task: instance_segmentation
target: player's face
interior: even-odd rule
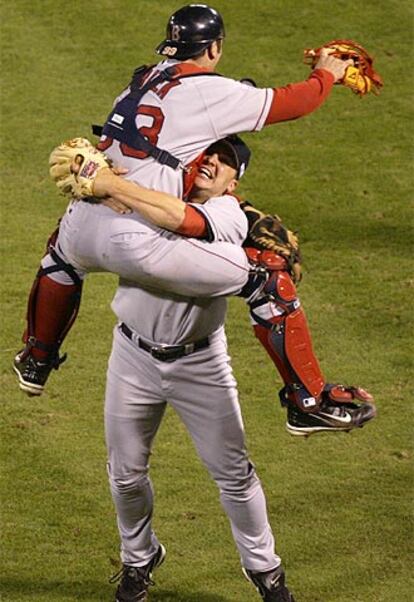
[[[194,187],[200,192],[202,191],[208,198],[221,195],[225,192],[233,192],[237,185],[236,177],[237,173],[234,164],[234,158],[224,149],[213,153],[207,154],[198,170],[194,183]]]

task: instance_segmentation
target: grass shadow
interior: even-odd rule
[[[215,594],[211,594],[199,591],[190,594],[187,592],[173,591],[160,589],[160,590],[154,589],[156,590],[151,591],[151,602],[232,602],[232,599]]]
[[[114,587],[102,582],[86,581],[82,583],[65,583],[54,581],[45,581],[41,583],[20,579],[1,579],[0,584],[0,591],[5,600],[15,600],[21,602],[32,600],[38,602],[42,600],[52,600],[57,602],[61,599],[78,601],[101,602],[112,600],[114,595]],[[230,598],[219,596],[201,591],[189,593],[184,591],[155,588],[151,588],[151,602],[233,602]]]

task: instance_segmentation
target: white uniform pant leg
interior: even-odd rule
[[[241,247],[225,242],[210,243],[193,239],[188,239],[160,229],[128,216],[121,216],[103,206],[77,202],[69,207],[61,222],[56,248],[63,259],[71,264],[78,270],[86,272],[94,272],[105,271],[115,273],[127,280],[162,291],[192,297],[229,295],[238,293],[247,281],[249,273],[249,264],[245,253]]]
[[[233,295],[238,293],[246,283],[249,275],[250,267],[246,254],[241,247],[227,242],[217,242],[209,243],[205,241],[182,237],[168,233],[164,236],[157,236],[152,246],[152,251],[144,260],[141,267],[149,276],[147,284],[163,291],[190,297],[209,297]]]
[[[108,472],[111,492],[116,510],[118,526],[121,542],[121,559],[124,564],[135,566],[142,566],[148,563],[158,549],[159,543],[152,529],[151,523],[153,511],[153,488],[148,474],[150,450],[165,409],[165,403],[156,398],[157,384],[151,373],[151,364],[146,365],[141,378],[136,368],[133,345],[118,332],[116,332],[112,352],[108,366],[105,409],[105,430],[108,458]]]
[[[72,277],[63,268],[54,272],[49,273],[48,276],[50,279],[60,284],[67,285],[73,285],[74,281]],[[44,269],[52,266],[56,266],[56,263],[52,256],[48,253],[42,258],[41,265]],[[87,274],[87,272],[83,270],[74,268],[77,275],[81,280],[84,280]],[[64,253],[59,253],[60,257],[65,263],[69,263],[63,254]]]
[[[89,272],[98,272],[107,271],[101,262],[102,248],[110,231],[111,214],[106,207],[96,206],[81,202],[71,202],[67,208],[65,213],[60,222],[58,235],[54,245],[55,251],[64,262],[71,265],[82,281]],[[64,285],[73,285],[73,280],[68,273],[62,269],[51,273],[47,276],[57,282]],[[41,264],[44,269],[56,265],[55,259],[48,253],[43,257]]]
[[[222,505],[230,521],[233,536],[244,567],[254,571],[266,571],[277,567],[281,561],[275,550],[275,543],[267,513],[265,498],[261,483],[247,455],[242,417],[237,395],[236,385],[229,362],[224,334],[214,335],[214,341],[210,347],[173,363],[167,370],[171,370],[171,403],[179,414],[189,431],[201,458],[218,486]]]

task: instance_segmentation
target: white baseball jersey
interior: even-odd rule
[[[186,164],[194,159],[213,142],[228,135],[248,131],[257,131],[263,128],[273,97],[273,90],[256,88],[215,74],[199,74],[179,80],[175,85],[162,84],[157,91],[148,91],[141,100],[135,125],[159,147],[168,151]],[[207,332],[212,332],[211,325],[217,325],[222,322],[225,311],[225,303],[222,299],[211,303],[205,300],[188,312],[186,301],[176,302],[172,305],[153,300],[150,293],[139,290],[129,283],[122,280],[112,306],[118,318],[150,340],[170,344],[204,336]],[[135,154],[127,150],[116,140],[104,151],[114,163],[125,166],[129,171],[126,177],[144,186],[179,196],[183,195],[183,171],[159,164],[152,158],[138,159],[125,154]],[[240,244],[246,234],[240,238],[240,227],[235,234],[233,227],[246,219],[233,200],[221,202],[222,215],[217,219],[219,212],[212,209],[219,199],[203,206],[205,212],[210,206],[213,218],[209,221],[218,240],[235,241]],[[226,206],[230,201],[234,207],[236,220],[227,226]],[[168,60],[156,65],[154,72],[176,65],[178,61]],[[137,306],[151,311],[152,320],[137,312]],[[192,328],[191,323],[197,314],[197,327]],[[138,214],[134,214],[134,219],[146,223]],[[209,309],[209,316],[205,315],[204,307]],[[200,265],[200,271],[209,267]],[[119,98],[125,97],[126,91]]]
[[[150,289],[138,288],[135,283],[122,280],[112,303],[112,308],[120,321],[125,323],[133,330],[148,341],[172,345],[192,342],[209,335],[224,323],[227,305],[225,297],[207,298],[188,298],[168,294],[152,293]],[[247,235],[248,227],[247,218],[240,208],[237,200],[230,194],[219,197],[215,197],[196,207],[205,215],[216,241],[229,242],[241,246]],[[208,269],[208,255],[200,266],[200,272]],[[198,241],[191,239],[190,244],[197,247]],[[174,235],[166,232],[166,238]]]
[[[141,100],[136,122],[137,128],[159,147],[168,151],[185,164],[189,163],[211,144],[219,139],[231,134],[262,130],[273,99],[273,90],[256,88],[215,74],[198,74],[178,80],[174,86],[167,82],[159,86],[158,91],[148,91]],[[135,152],[123,151],[119,142],[115,141],[104,151],[116,165],[121,165],[129,169],[126,178],[136,182],[143,186],[170,193],[181,198],[183,191],[183,170],[161,165],[151,158],[137,159],[127,155]],[[159,63],[154,69],[154,73],[177,64],[173,59]],[[123,98],[130,90],[126,90],[117,100]]]
[[[194,285],[200,279],[200,285],[196,289],[197,296],[206,296],[210,275],[214,282],[224,280],[218,295],[240,290],[246,279],[246,258],[237,256],[229,249],[216,250],[194,240],[182,238],[182,244],[171,244],[173,235],[154,227],[136,213],[123,216],[115,213],[103,206],[77,203],[69,207],[62,221],[58,241],[58,249],[64,259],[80,270],[91,271],[109,270],[124,276],[112,306],[118,318],[151,341],[169,343],[201,337],[223,321],[226,306],[222,299],[213,304],[206,300],[197,302],[200,310],[187,311],[187,300],[168,307],[157,299],[154,303],[153,321],[137,315],[136,308],[151,305],[152,300],[149,292],[139,292],[131,283],[132,279],[150,286],[157,286],[155,274],[160,272],[151,262],[163,263],[166,255],[171,284],[185,277],[183,266],[187,251],[192,261],[184,287],[166,288],[185,295],[194,294]],[[174,155],[186,164],[195,158],[213,142],[231,133],[259,130],[263,127],[273,96],[273,89],[259,89],[213,74],[198,74],[172,82],[161,84],[157,90],[146,92],[139,105],[136,126],[156,144]],[[142,185],[179,196],[183,193],[183,170],[161,165],[151,158],[137,158],[143,155],[115,141],[103,138],[102,143],[109,158],[128,169],[127,178]],[[246,235],[246,219],[233,198],[222,197],[197,208],[206,214],[215,242],[235,242],[240,245]],[[177,62],[169,60],[161,63],[154,68],[154,72],[170,67]],[[162,277],[158,284],[162,286],[169,278]],[[208,317],[204,311],[204,307],[211,309]],[[193,319],[198,322],[196,327],[191,325]],[[126,253],[130,254],[129,261],[125,257]]]

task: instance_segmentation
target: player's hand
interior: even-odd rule
[[[333,76],[335,78],[334,83],[341,81],[345,74],[347,67],[353,64],[352,60],[342,60],[331,55],[334,50],[327,48],[322,48],[319,59],[315,66],[315,69],[323,69],[330,72]]]
[[[97,174],[93,183],[93,196],[100,198],[105,197],[111,194],[115,183],[114,178],[125,174],[129,171],[126,168],[118,167],[107,168],[102,168]],[[76,156],[71,165],[71,172],[78,175],[83,158],[80,156]],[[126,211],[117,211],[121,213]],[[115,210],[115,207],[110,207]],[[124,208],[128,208],[125,205]]]

